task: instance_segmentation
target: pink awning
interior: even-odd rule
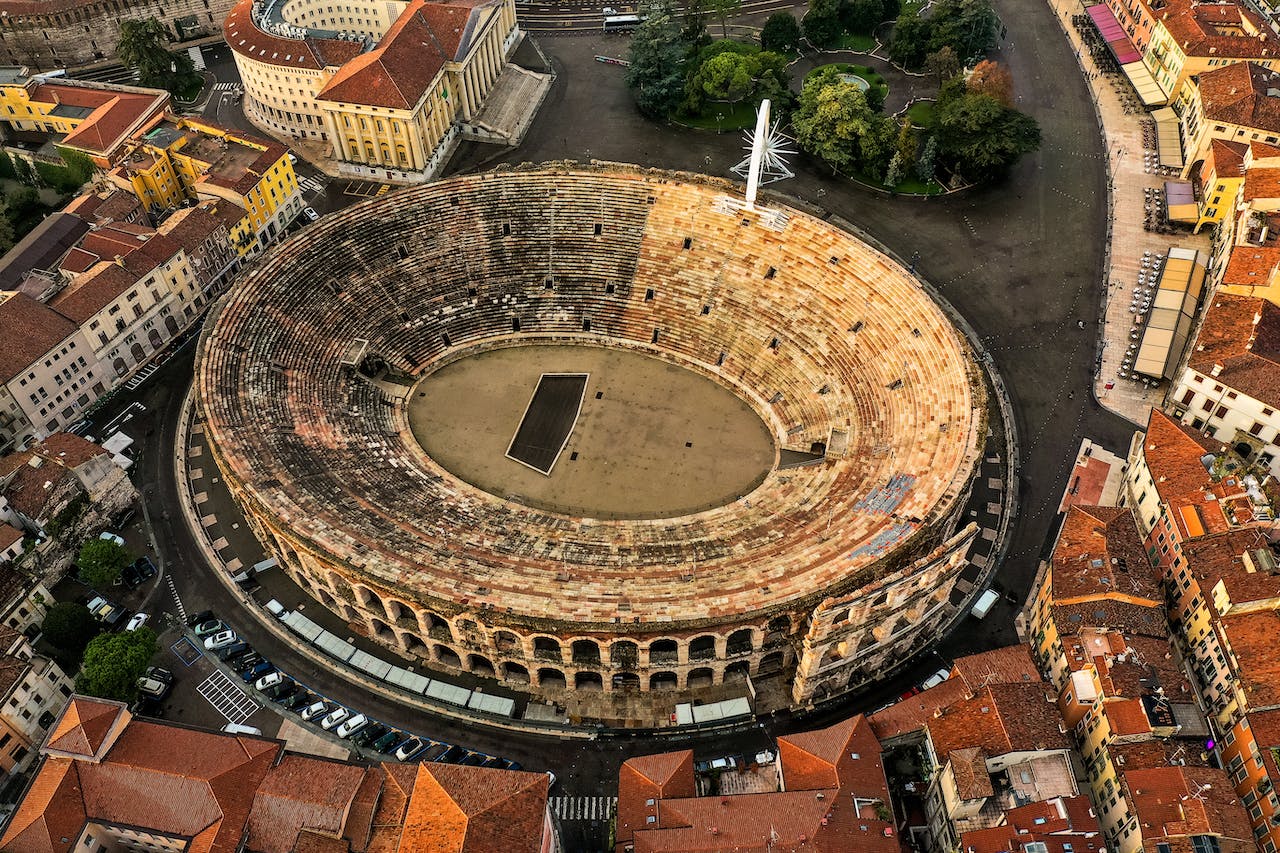
[[[1086,11],[1097,27],[1120,66],[1141,61],[1141,54],[1136,48],[1111,10],[1104,3],[1086,7]]]

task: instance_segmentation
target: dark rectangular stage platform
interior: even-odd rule
[[[549,475],[571,434],[581,409],[589,374],[542,374],[506,454],[510,458],[545,475]]]

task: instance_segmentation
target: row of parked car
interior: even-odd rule
[[[403,761],[429,761],[515,770],[522,769],[518,762],[479,752],[395,728],[327,699],[281,671],[241,639],[237,633],[208,610],[192,617],[187,621],[207,652],[214,654],[266,699],[356,746]]]

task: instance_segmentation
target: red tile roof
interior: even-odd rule
[[[483,8],[496,6],[491,0],[459,0],[455,2],[430,2],[415,0],[400,15],[375,49],[349,61],[329,81],[317,96],[318,100],[412,110],[428,91],[448,61],[461,61],[470,51]]]
[[[1222,293],[1217,295],[1206,312],[1188,362],[1190,367],[1219,383],[1255,398],[1270,406],[1280,406],[1280,308],[1264,299]],[[1211,377],[1216,364],[1223,368],[1217,377]]]
[[[1157,408],[1152,408],[1143,444],[1143,455],[1161,500],[1167,503],[1193,494],[1199,495],[1213,484],[1208,470],[1200,460],[1206,453],[1220,453],[1223,448],[1222,442],[1203,436],[1178,422]]]
[[[98,256],[101,260],[73,280],[71,284],[53,297],[48,305],[79,323],[83,323],[131,288],[161,265],[170,261],[181,251],[181,247],[166,235],[146,229],[137,229],[138,233],[131,231],[131,226],[120,223],[92,232],[82,241],[81,248]]]
[[[1223,853],[1233,850],[1254,850],[1248,817],[1235,795],[1231,781],[1223,771],[1212,768],[1185,766],[1126,770],[1121,773],[1122,787],[1141,826],[1144,842],[1151,843],[1168,838],[1181,838],[1197,834],[1219,835]],[[1247,842],[1247,846],[1238,846],[1241,841]]]
[[[342,834],[349,809],[367,774],[375,772],[355,765],[308,756],[285,755],[278,765],[272,767],[256,790],[248,822],[247,848],[260,853],[291,853],[300,828],[314,829],[333,836]]]
[[[45,749],[72,757],[95,758],[106,743],[109,734],[116,733],[131,717],[126,707],[121,703],[75,696],[64,709],[46,738]]]
[[[1245,173],[1244,161],[1249,149],[1246,144],[1230,141],[1226,141],[1215,138],[1211,140],[1208,157],[1212,165],[1212,173],[1219,179],[1241,178]],[[1206,183],[1209,177],[1209,170],[1202,171]]]
[[[362,48],[359,43],[346,40],[308,38],[304,40],[289,39],[269,34],[259,29],[253,21],[252,14],[253,0],[240,0],[231,9],[223,24],[224,36],[231,49],[258,62],[285,67],[305,69],[318,71],[326,67],[340,66],[360,54]]]
[[[1004,853],[1008,851],[1021,851],[1029,842],[1041,842],[1048,853],[1090,853],[1106,849],[1100,826],[1087,797],[1082,795],[1067,799],[1059,798],[1010,809],[1005,812],[1006,823],[995,827],[961,833],[959,847],[967,853]]]
[[[170,99],[169,93],[159,90],[114,87],[100,88],[73,81],[37,85],[30,99],[42,103],[55,103],[86,108],[92,110],[62,142],[67,145],[110,158],[125,140],[129,132],[138,127],[149,118],[162,113]]]
[[[66,338],[77,330],[78,326],[71,320],[23,293],[0,293],[0,382],[7,382],[27,370],[29,365],[43,358],[49,351],[58,347]]]
[[[1280,134],[1280,99],[1269,95],[1270,90],[1280,89],[1280,74],[1252,62],[1240,62],[1201,72],[1199,76],[1199,92],[1206,119],[1211,122],[1228,123]]]
[[[1258,16],[1237,0],[1226,0],[1213,4],[1196,3],[1192,0],[1165,0],[1154,16],[1161,20],[1184,53],[1188,57],[1247,58],[1275,57],[1280,50],[1280,42]]]
[[[953,663],[950,679],[961,679],[972,691],[988,684],[1003,684],[1037,682],[1042,681],[1040,673],[1030,653],[1030,647],[1024,643],[998,648],[958,658]]]
[[[940,716],[929,721],[927,726],[936,754],[942,757],[954,751],[968,748],[981,747],[993,758],[1012,752],[1027,751],[1060,750],[1069,748],[1068,736],[1061,730],[1056,707],[1056,694],[1048,684],[990,685],[975,693],[971,698],[963,699],[946,708]]]
[[[5,522],[0,522],[0,551],[4,550],[23,538],[24,532]]]
[[[1223,275],[1223,284],[1237,286],[1266,286],[1280,261],[1280,248],[1276,247],[1242,244],[1233,248]]]
[[[399,850],[420,853],[489,853],[494,850],[509,853],[539,853],[542,847],[549,783],[546,774],[508,771],[463,766],[426,763],[419,765],[413,793],[405,815]]]
[[[1067,511],[1051,560],[1053,601],[1061,605],[1108,598],[1144,605],[1163,604],[1159,571],[1151,564],[1131,510],[1118,507],[1093,507],[1074,505]]]
[[[632,840],[635,831],[644,828],[648,817],[657,815],[657,801],[666,798],[692,797],[696,794],[692,750],[680,751],[635,757],[624,762],[619,772],[619,789],[616,813],[616,842],[619,850]]]
[[[869,714],[869,718],[876,736],[883,741],[920,731],[943,709],[969,695],[972,689],[965,678],[950,678],[937,685]]]

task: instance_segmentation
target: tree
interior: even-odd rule
[[[838,68],[819,69],[806,80],[792,123],[797,141],[804,150],[827,163],[836,171],[857,171],[877,178],[881,177],[892,154],[894,123],[871,110],[861,89],[853,84],[840,81]]]
[[[913,168],[916,162],[918,145],[917,135],[910,118],[904,118],[900,127],[895,146],[895,156],[904,172]]]
[[[710,99],[735,103],[751,95],[754,91],[756,82],[755,75],[758,71],[758,63],[752,61],[752,57],[731,53],[723,53],[714,57],[704,64],[694,79],[699,81],[702,92]]]
[[[788,53],[797,49],[801,35],[800,26],[794,15],[789,12],[781,11],[770,15],[761,31],[760,38],[762,48],[767,51],[782,53]]]
[[[54,646],[78,660],[88,643],[99,631],[99,624],[84,605],[73,602],[58,602],[49,607],[42,623],[41,630],[45,639]]]
[[[933,180],[936,172],[937,142],[936,136],[930,134],[916,162],[916,175],[922,181],[927,183]]]
[[[629,55],[630,64],[625,79],[640,112],[649,118],[666,119],[678,106],[685,91],[688,43],[682,39],[680,29],[668,6],[652,9],[648,18],[638,27],[632,40]]]
[[[122,63],[136,71],[142,85],[165,89],[176,96],[192,85],[194,69],[191,59],[186,53],[172,53],[167,47],[169,36],[160,21],[153,17],[140,20],[125,20],[120,22],[120,38],[117,48],[117,56]]]
[[[957,173],[976,181],[990,180],[1003,174],[1024,154],[1036,150],[1041,142],[1041,131],[1033,118],[1003,105],[990,95],[965,91],[961,88],[944,89],[939,96],[936,118],[939,154],[946,159]]]
[[[984,60],[976,65],[965,84],[968,92],[989,95],[1006,107],[1013,107],[1013,83],[1011,73],[1007,67],[993,60]]]
[[[953,48],[945,45],[935,51],[926,55],[924,62],[925,70],[936,75],[940,84],[961,72],[962,65]]]
[[[861,34],[870,34],[885,18],[883,0],[843,0],[840,9],[841,24],[850,32]]]
[[[834,43],[842,33],[842,25],[840,19],[840,0],[812,0],[801,22],[803,34],[814,46],[827,47]]]
[[[892,188],[896,187],[903,179],[904,175],[902,165],[902,160],[899,154],[895,153],[890,161],[886,171],[886,175],[883,182],[885,186]]]
[[[708,0],[712,12],[721,25],[722,33],[722,39],[727,39],[727,18],[738,13],[741,9],[742,4],[742,0]]]
[[[7,206],[0,206],[0,253],[6,252],[12,248],[15,242],[15,230]]]
[[[119,577],[125,566],[129,564],[131,555],[122,547],[111,541],[99,539],[92,539],[82,544],[77,561],[80,579],[96,588],[110,586]]]
[[[978,60],[995,45],[998,28],[998,18],[989,0],[936,0],[930,17],[931,29],[927,52],[934,52],[945,46],[951,46],[962,62],[967,64]]]
[[[900,16],[895,25],[889,49],[890,59],[895,63],[908,68],[918,68],[923,61],[928,50],[932,27],[930,22],[922,18],[914,11],[907,11]]]
[[[133,631],[102,634],[94,638],[86,647],[82,667],[76,681],[76,692],[101,698],[130,702],[137,696],[137,681],[143,674],[158,649],[155,632],[144,626]]]

